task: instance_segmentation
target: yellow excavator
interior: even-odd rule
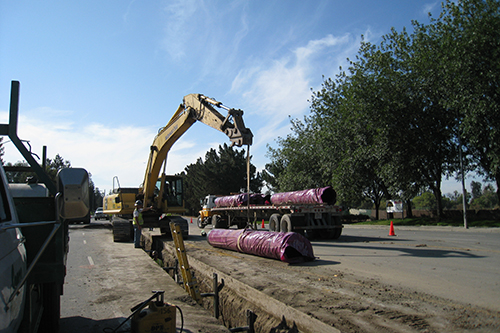
[[[201,122],[226,134],[234,146],[252,145],[253,135],[251,130],[245,127],[243,119],[243,110],[228,108],[220,102],[200,94],[190,94],[184,97],[183,102],[165,127],[161,128],[155,138],[151,147],[143,184],[138,188],[120,188],[117,176],[113,180],[113,192],[104,198],[103,207],[104,213],[112,215],[113,235],[114,241],[129,241],[132,236],[132,214],[136,200],[142,200],[144,206],[153,208],[143,213],[145,228],[154,227],[160,228],[162,233],[170,233],[169,223],[173,221],[179,224],[184,236],[188,236],[188,222],[179,215],[171,215],[185,213],[182,177],[166,175],[166,163],[168,153],[174,143],[197,121]],[[216,108],[227,110],[227,116],[222,115]],[[118,186],[115,188],[115,179]],[[163,172],[159,174],[163,166]]]

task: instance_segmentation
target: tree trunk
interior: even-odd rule
[[[497,188],[496,195],[497,193],[497,197],[499,201],[498,201],[500,204],[500,177],[499,173],[496,173],[495,176],[495,180]]]
[[[375,220],[379,220],[379,212],[380,202],[375,201],[374,203],[375,205],[375,212],[376,210]]]
[[[435,197],[436,198],[437,210],[437,218],[440,222],[443,216],[442,197],[441,191],[439,186],[437,186],[432,189]]]
[[[408,218],[412,218],[413,217],[412,208],[412,203],[411,199],[407,199],[409,200],[406,200],[406,206],[407,216]]]

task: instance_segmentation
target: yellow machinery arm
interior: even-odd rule
[[[159,176],[162,164],[166,165],[167,154],[174,143],[197,121],[199,121],[211,127],[224,133],[229,137],[232,144],[240,147],[244,145],[251,145],[253,137],[251,130],[245,127],[243,119],[243,111],[225,107],[222,103],[215,100],[199,94],[190,94],[184,97],[183,104],[181,104],[166,126],[161,129],[155,138],[151,147],[148,163],[145,174],[142,192],[144,196],[144,207],[151,205],[154,196],[155,186]],[[225,116],[218,112],[215,107],[222,108],[227,111],[227,115]],[[155,208],[162,209],[162,200],[158,200]],[[160,188],[160,194],[163,194],[164,189]],[[166,176],[163,172],[162,179]],[[161,182],[163,188],[164,181]]]

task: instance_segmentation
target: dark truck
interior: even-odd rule
[[[86,170],[79,168],[68,168],[59,170],[55,185],[50,179],[43,169],[33,158],[17,135],[17,125],[19,90],[19,82],[13,80],[12,87],[9,124],[0,124],[0,135],[7,135],[30,165],[29,169],[21,170],[35,172],[42,184],[33,181],[25,184],[8,184],[4,169],[0,166],[0,288],[2,296],[0,300],[0,332],[59,332],[60,303],[66,271],[66,262],[69,246],[68,219],[81,219],[89,215],[89,178]]]

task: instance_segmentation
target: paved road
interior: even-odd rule
[[[500,238],[500,229],[469,229],[445,227],[396,227],[396,236],[388,236],[389,228],[376,226],[346,226],[340,239],[333,241],[312,241],[315,254],[322,261],[325,274],[335,274],[339,271],[352,274],[361,278],[374,279],[387,284],[488,308],[496,311],[500,311]],[[190,234],[199,236],[200,232],[195,221],[190,226]]]
[[[184,289],[178,285],[142,249],[134,249],[132,242],[116,243],[112,242],[112,235],[111,224],[107,221],[93,221],[89,225],[71,225],[69,230],[70,240],[70,250],[67,263],[67,274],[64,286],[64,294],[61,299],[61,332],[81,333],[111,331],[119,326],[131,313],[130,309],[150,297],[152,290],[165,290],[165,302],[177,305],[181,308],[184,315],[184,332],[195,332],[216,333],[229,332],[226,328],[222,326],[213,318],[211,313],[189,300]],[[119,329],[120,333],[130,328],[130,320]],[[179,313],[177,313],[177,328],[182,325]]]
[[[484,307],[498,311],[500,310],[500,240],[500,229],[476,229],[425,227],[406,227],[396,228],[396,237],[388,236],[388,227],[362,227],[346,226],[340,239],[333,242],[313,242],[315,253],[320,258],[339,262],[335,269],[376,279],[389,284],[417,290],[425,293]]]

